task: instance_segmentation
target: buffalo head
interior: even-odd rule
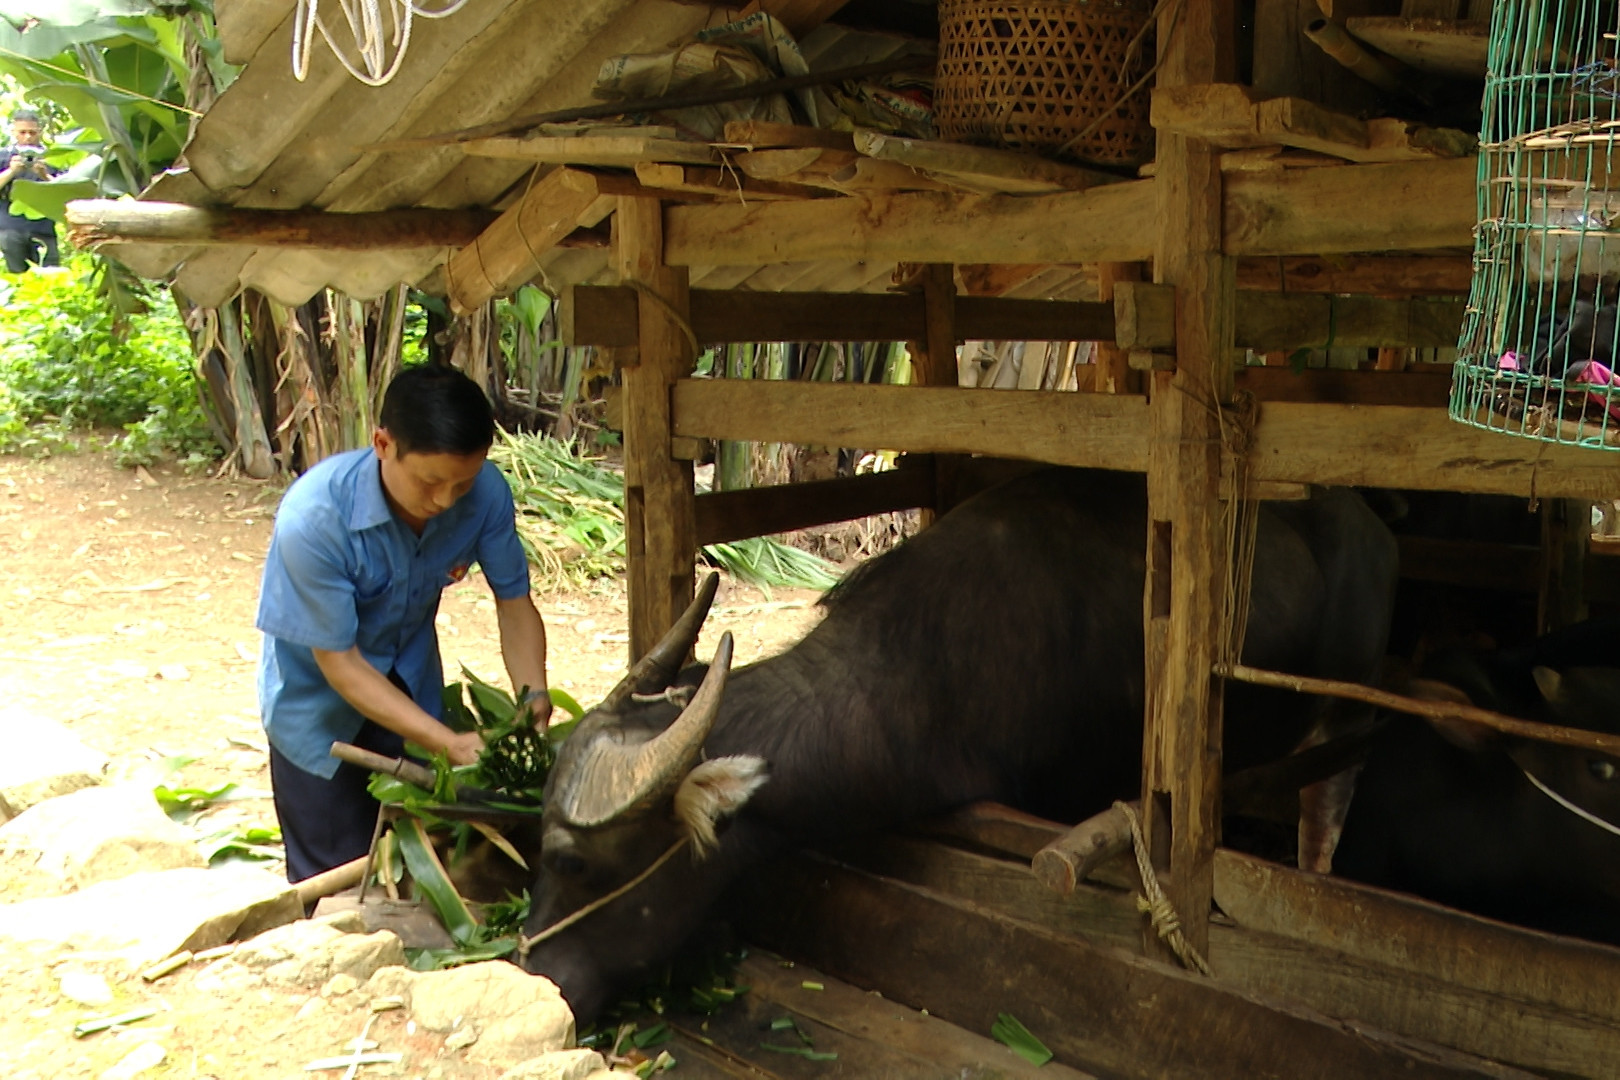
[[[730,633],[724,634],[698,688],[673,685],[711,604],[718,580],[711,574],[681,619],[564,741],[546,787],[540,853],[530,918],[525,926],[524,968],[554,980],[582,1023],[591,1020],[614,992],[632,984],[679,945],[728,878],[723,869],[703,863],[717,845],[717,823],[739,810],[766,778],[765,761],[752,755],[703,760],[703,747],[719,711],[734,648]]]

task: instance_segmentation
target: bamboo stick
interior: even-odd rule
[[[1328,55],[1354,74],[1384,91],[1416,99],[1427,104],[1425,97],[1402,76],[1403,68],[1398,68],[1394,62],[1374,55],[1339,23],[1329,18],[1313,20],[1302,32]]]
[[[1217,665],[1212,669],[1217,676],[1259,685],[1356,700],[1426,718],[1440,720],[1460,720],[1478,724],[1516,736],[1620,757],[1620,736],[1519,719],[1470,705],[1417,699],[1348,682],[1293,675],[1238,665]]]
[[[294,886],[300,901],[306,908],[323,897],[330,896],[359,884],[365,875],[370,855],[362,856],[329,870],[298,882]]]

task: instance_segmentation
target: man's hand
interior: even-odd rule
[[[457,766],[471,765],[476,764],[486,745],[478,732],[456,733],[446,742],[444,749],[451,764]]]

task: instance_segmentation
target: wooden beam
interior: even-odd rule
[[[808,126],[750,119],[729,121],[724,126],[724,142],[753,149],[791,147],[819,147],[853,152],[856,148],[852,133]]]
[[[760,181],[744,176],[733,169],[657,162],[640,162],[635,165],[636,178],[644,187],[696,195],[706,195],[718,198],[770,200],[817,198],[826,194],[823,190],[801,185]]]
[[[1607,1060],[1620,1042],[1620,1030],[1603,1018],[1545,1003],[1530,1004],[1509,984],[1497,993],[1453,981],[1448,974],[1421,964],[1394,965],[1338,950],[1331,935],[1278,935],[1273,926],[1304,893],[1279,902],[1302,875],[1224,850],[1217,853],[1217,885],[1244,889],[1242,904],[1276,904],[1265,930],[1223,919],[1211,927],[1211,962],[1220,970],[1220,983],[1236,991],[1305,1008],[1400,1035],[1544,1073],[1590,1074],[1582,1061]],[[1007,861],[921,839],[882,836],[838,846],[833,853],[841,862],[869,873],[935,891],[1056,933],[1102,946],[1130,949],[1141,918],[1130,890],[1082,884],[1063,897],[1036,883],[1022,861]],[[1412,919],[1438,910],[1352,885],[1329,881],[1373,905],[1395,935],[1414,933],[1433,924]],[[1463,945],[1472,929],[1490,935],[1496,925],[1445,911],[1453,941]],[[1521,954],[1537,935],[1510,931],[1503,944]],[[1587,963],[1611,988],[1620,969]],[[1377,919],[1362,917],[1364,928],[1377,927]],[[1587,947],[1588,953],[1609,953],[1601,947]],[[1322,930],[1325,920],[1312,919],[1313,927]]]
[[[799,184],[841,192],[950,191],[952,187],[917,170],[895,162],[866,157],[851,150],[829,149],[818,146],[745,151],[732,156],[732,162],[744,175],[756,180]]]
[[[1239,293],[1236,309],[1235,345],[1260,351],[1307,348],[1400,346],[1423,348],[1456,347],[1465,305],[1464,300],[1385,300],[1366,297],[1271,293]]]
[[[748,206],[724,204],[671,207],[669,213],[668,256],[674,266],[762,265],[795,260],[1044,264],[1144,261],[1152,257],[1151,238],[1155,235],[1152,181],[1134,181],[1069,193],[1015,197],[927,192],[871,193],[866,198]],[[1472,246],[1477,162],[1466,159],[1229,174],[1225,188],[1224,253],[1237,256],[1302,255],[1465,248]]]
[[[828,340],[873,341],[922,340],[926,333],[925,306],[921,295],[896,293],[782,293],[691,290],[691,326],[701,344]],[[955,298],[956,340],[1110,340],[1114,334],[1113,313],[1109,305],[1088,302],[1025,300],[964,296]],[[566,345],[631,346],[635,344],[632,312],[637,298],[629,289],[607,286],[570,286],[562,293],[559,330]]]
[[[696,533],[699,546],[727,542],[932,505],[936,493],[932,463],[907,456],[898,469],[863,476],[699,494],[696,499]]]
[[[168,243],[202,246],[234,244],[261,247],[362,251],[428,247],[461,247],[476,240],[500,215],[484,210],[403,209],[362,213],[344,213],[197,207],[180,204],[125,200],[79,200],[68,203],[65,216],[71,238],[78,246],[115,246],[128,243]]]
[[[533,135],[529,136],[476,139],[460,143],[460,149],[471,156],[563,165],[631,168],[641,162],[666,162],[696,164],[717,164],[720,156],[710,144],[682,139],[614,135],[548,136]]]
[[[1309,402],[1348,405],[1392,405],[1444,409],[1449,401],[1451,388],[1451,370],[1390,372],[1313,369],[1297,372],[1287,367],[1240,367],[1235,374],[1235,388],[1254,393],[1261,402]]]
[[[1453,422],[1441,409],[1273,402],[1263,406],[1251,458],[1257,479],[1313,483],[1607,500],[1620,498],[1620,473],[1609,452],[1508,436]]]
[[[977,454],[1135,471],[1146,469],[1146,400],[1136,396],[849,384],[686,379],[673,388],[675,434],[729,440],[790,442],[813,445]]]
[[[1346,29],[1357,38],[1418,70],[1454,77],[1480,79],[1486,75],[1489,23],[1437,19],[1378,16],[1360,16],[1345,19]]]
[[[1069,190],[1076,191],[1122,181],[1119,176],[1010,151],[903,137],[865,129],[854,132],[853,146],[863,154],[923,171],[956,184],[991,193],[1047,193]]]
[[[762,265],[793,260],[1051,263],[1146,260],[1151,254],[1153,199],[1151,182],[1135,181],[1058,195],[1022,197],[923,192],[892,194],[872,193],[865,198],[751,206],[726,205],[673,207],[669,211],[668,257],[673,265]]]
[[[662,204],[656,199],[620,198],[614,218],[614,265],[621,281],[635,284],[637,302],[637,363],[621,369],[624,422],[624,471],[630,654],[632,662],[646,655],[689,603],[693,595],[696,540],[692,463],[672,457],[670,385],[689,372],[696,357],[683,325],[688,317],[686,272],[663,264]]]
[[[1296,256],[1239,259],[1237,267],[1237,286],[1240,290],[1350,294],[1388,297],[1409,296],[1467,296],[1473,279],[1470,256],[1342,256],[1338,257]]]
[[[1217,980],[1192,975],[931,889],[868,873],[828,859],[807,855],[777,863],[768,879],[755,887],[737,913],[751,939],[812,963],[848,981],[971,1030],[988,1030],[999,1012],[1013,1013],[1065,1063],[1126,1080],[1157,1078],[1311,1077],[1326,1080],[1383,1077],[1524,1077],[1521,1073],[1460,1054],[1252,995]]]
[[[1152,122],[1157,131],[1200,138],[1224,149],[1280,145],[1324,153],[1359,163],[1407,161],[1466,156],[1477,148],[1477,138],[1466,133],[1387,118],[1364,120],[1328,109],[1309,101],[1292,97],[1268,97],[1248,87],[1231,83],[1161,88],[1153,93]]]
[[[1228,255],[1242,256],[1346,253],[1471,247],[1476,214],[1477,159],[1466,159],[1229,174],[1226,178],[1224,249]]]
[[[604,193],[598,176],[570,168],[558,168],[532,185],[517,204],[509,208],[477,239],[454,254],[445,269],[451,307],[460,314],[470,312],[496,296],[508,294],[533,278],[540,268],[539,257],[580,226],[593,227],[613,210],[613,196]]]

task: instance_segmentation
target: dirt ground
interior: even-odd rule
[[[262,565],[281,486],[163,469],[121,470],[102,452],[42,459],[0,457],[0,700],[55,719],[112,760],[113,776],[160,780],[172,759],[192,759],[164,782],[206,788],[231,780],[252,797],[211,810],[205,825],[274,824],[264,739],[257,715],[254,680],[259,638],[253,622]],[[167,1047],[167,1062],[142,1076],[244,1078],[303,1076],[305,1062],[335,1054],[359,1033],[368,1013],[360,1001],[251,986],[232,991],[190,968],[150,986],[120,970],[83,963],[113,980],[118,1002],[108,1010],[88,1009],[59,993],[60,970],[0,957],[0,1074],[11,1079],[98,1076],[140,1042],[153,1037]],[[626,668],[625,597],[618,582],[604,582],[597,590],[537,596],[548,629],[551,682],[588,706],[600,697]],[[779,651],[815,623],[815,594],[798,590],[761,591],[727,581],[697,651],[707,656],[722,629],[735,633],[739,664]],[[444,594],[438,625],[448,678],[463,667],[505,686],[489,592],[471,577]],[[399,1014],[383,1014],[371,1031],[384,1049],[408,1051],[402,1066],[370,1066],[358,1075],[481,1079],[500,1072],[468,1063],[437,1036],[407,1032]],[[69,1031],[79,1018],[157,1002],[165,1011],[125,1032],[74,1040]]]

